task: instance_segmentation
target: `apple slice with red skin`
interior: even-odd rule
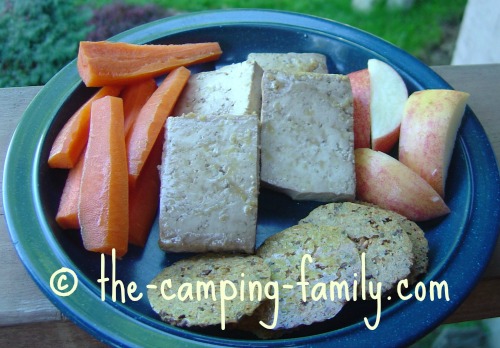
[[[399,151],[399,160],[422,177],[443,197],[445,196],[445,184],[458,130],[460,126],[469,94],[465,92],[442,89],[416,91],[409,98],[406,104],[400,130]]]
[[[374,204],[386,209],[394,211],[413,221],[427,221],[448,214],[450,210],[439,194],[421,177],[396,159],[385,153],[366,148],[355,149],[356,189],[357,199]]]
[[[401,121],[405,104],[408,98],[408,90],[403,80],[397,71],[388,64],[377,59],[368,59],[368,69],[370,78],[371,94],[370,103],[371,125],[371,148],[376,151],[390,152],[398,140]]]
[[[347,75],[350,80],[353,97],[353,119],[354,141],[354,149],[361,148],[367,148],[371,147],[371,143],[370,100],[371,93],[370,88],[370,78],[368,68],[352,72]]]

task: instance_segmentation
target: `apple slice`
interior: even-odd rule
[[[408,98],[408,92],[405,84],[403,80],[396,70],[386,63],[376,59],[368,59],[368,69],[370,77],[371,93],[370,107],[371,117],[371,138],[372,149],[378,151],[389,152],[394,146],[398,140],[401,121],[405,104]]]
[[[375,204],[383,208],[397,212],[413,221],[425,221],[448,214],[450,210],[439,194],[421,177],[396,159],[385,153],[365,148],[355,149],[356,189],[356,193],[359,200]]]
[[[370,125],[370,98],[371,94],[370,87],[370,78],[368,69],[363,69],[347,74],[350,80],[353,97],[353,120],[354,142],[354,149],[359,148],[368,148],[371,146],[370,139],[371,130]]]
[[[425,90],[413,93],[409,98],[406,104],[401,125],[399,145],[399,160],[422,177],[444,198],[445,186],[449,166],[455,143],[457,133],[461,123],[469,94],[465,92],[441,89],[439,90]]]

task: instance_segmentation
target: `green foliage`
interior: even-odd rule
[[[104,39],[133,26],[176,12],[185,12],[231,8],[265,8],[298,12],[331,19],[365,30],[388,41],[425,61],[428,53],[441,44],[443,36],[443,25],[450,22],[460,23],[467,0],[442,1],[438,0],[417,0],[410,10],[390,10],[385,7],[382,1],[378,1],[376,7],[369,13],[355,12],[351,6],[351,0],[244,0],[123,0],[4,0],[0,5],[0,87],[32,85],[45,84],[52,76],[77,55],[78,42],[85,39],[96,40]],[[137,8],[129,5],[149,5]]]
[[[0,67],[0,87],[8,87],[45,84],[53,75],[76,56],[79,41],[83,40],[91,29],[86,23],[92,16],[91,10],[75,5],[75,1],[53,0],[39,0],[35,1],[23,0],[5,0],[0,10]]]
[[[385,5],[385,1],[378,0],[375,7],[371,12],[366,13],[354,11],[351,6],[351,0],[277,0],[273,1],[265,0],[201,0],[197,1],[189,0],[126,0],[127,3],[139,5],[153,2],[165,8],[172,8],[183,12],[230,8],[261,8],[291,11],[309,14],[334,20],[359,28],[382,38],[422,59],[430,48],[441,43],[443,36],[443,25],[451,22],[460,23],[467,0],[442,1],[438,0],[416,0],[413,7],[408,10],[390,10]],[[101,5],[109,3],[114,0],[92,0],[93,5]]]
[[[94,10],[93,16],[89,23],[93,26],[93,31],[89,33],[86,40],[93,41],[105,40],[124,31],[139,25],[172,15],[171,12],[159,6],[152,4],[148,4],[141,6],[137,6],[120,2],[114,2],[98,8]]]

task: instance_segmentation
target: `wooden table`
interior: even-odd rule
[[[7,230],[5,220],[0,217],[0,253],[3,263],[0,269],[0,346],[10,346],[14,343],[20,346],[35,345],[66,345],[92,347],[103,345],[64,317],[60,313],[39,290],[27,273],[15,252]],[[467,66],[442,66],[432,68],[456,89],[471,93],[469,104],[483,125],[496,153],[497,158],[500,158],[500,112],[498,112],[500,100],[500,64],[493,65]],[[497,241],[496,249],[489,265],[481,281],[466,300],[446,322],[455,322],[500,317],[500,242]],[[15,128],[27,106],[42,87],[0,88],[0,170],[3,177],[3,166],[8,145]],[[4,216],[3,201],[0,206],[0,215]]]

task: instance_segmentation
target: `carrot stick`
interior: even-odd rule
[[[164,138],[163,131],[161,131],[141,172],[134,187],[130,187],[129,194],[129,243],[135,245],[143,247],[145,245],[158,210],[160,191],[160,176],[158,167],[161,163]]]
[[[90,119],[91,106],[92,102],[105,96],[118,96],[122,87],[112,86],[108,86],[102,88],[81,107],[71,117],[66,123],[58,134],[52,146],[49,156],[48,163],[51,168],[70,168],[74,167],[87,143]]]
[[[185,44],[179,45],[140,45],[118,42],[98,41],[100,42],[80,41],[77,63],[79,73],[86,86],[92,87],[121,84],[131,84],[136,81],[151,77],[155,77],[170,71],[180,66],[187,66],[192,64],[216,60],[222,53],[220,46],[215,42]]]
[[[91,110],[91,120],[89,134],[89,139],[85,156],[80,191],[78,211],[84,247],[88,250],[110,254],[114,248],[118,257],[122,256],[127,252],[128,244],[128,191],[127,162],[124,137],[124,120],[122,99],[108,96],[93,102]]]
[[[84,150],[76,165],[70,169],[66,180],[56,216],[56,221],[61,228],[66,229],[79,229],[80,227],[78,216],[78,205],[80,193],[81,177],[82,177],[84,158]]]
[[[124,118],[124,130],[126,136],[142,107],[157,88],[156,81],[152,78],[127,86],[122,92],[120,96],[123,100]]]
[[[126,139],[126,144],[128,160],[129,183],[133,187],[158,136],[188,80],[190,75],[190,71],[183,67],[179,67],[170,73],[160,85],[142,108]]]

